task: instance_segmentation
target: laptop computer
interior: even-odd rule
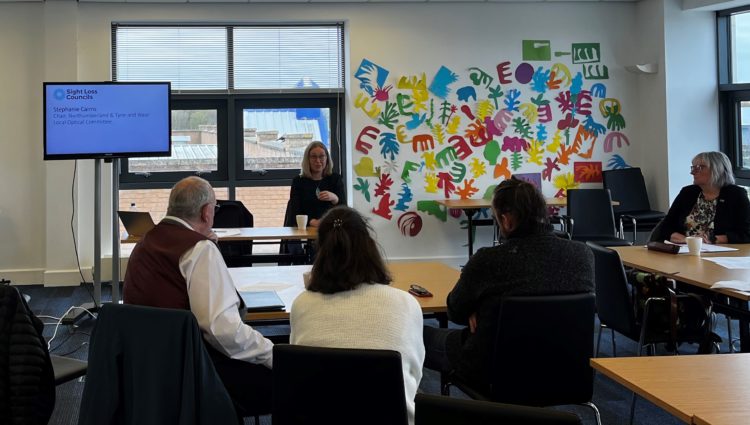
[[[142,237],[156,225],[153,221],[149,212],[131,211],[118,211],[118,215],[124,226],[128,234],[129,235],[135,237]]]

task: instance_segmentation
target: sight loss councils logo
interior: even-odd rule
[[[65,97],[65,93],[63,89],[56,89],[54,92],[54,96],[56,100],[63,100]]]

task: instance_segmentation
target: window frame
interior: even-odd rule
[[[239,96],[234,103],[235,116],[234,120],[236,137],[234,161],[236,170],[233,174],[243,183],[250,181],[264,181],[268,185],[280,185],[273,182],[278,181],[290,183],[293,178],[301,173],[299,168],[264,170],[264,173],[250,170],[244,170],[243,140],[239,135],[243,134],[243,110],[247,108],[272,109],[313,107],[311,108],[327,108],[331,111],[329,126],[331,130],[329,151],[332,159],[333,171],[345,177],[343,164],[345,152],[344,144],[340,140],[342,133],[342,126],[344,122],[343,93],[331,93],[333,94],[313,96],[311,93],[305,96],[289,95]],[[246,184],[237,184],[237,186],[246,186]]]
[[[731,25],[731,17],[736,14],[750,12],[750,6],[745,6],[716,12],[717,26],[717,68],[719,83],[718,91],[719,103],[719,122],[720,150],[728,156],[732,164],[735,177],[738,185],[750,186],[750,164],[742,164],[741,110],[739,105],[743,101],[750,101],[750,83],[734,83],[732,68],[732,50],[733,37]]]
[[[188,176],[197,175],[209,181],[226,184],[229,175],[228,164],[229,129],[228,108],[228,102],[225,97],[203,96],[196,97],[171,94],[171,110],[185,110],[189,109],[204,110],[216,110],[217,114],[217,170],[206,173],[186,171],[172,172],[134,173],[129,171],[129,158],[122,158],[121,162],[120,177],[121,186],[125,189],[146,188],[161,188],[170,187],[174,183]]]
[[[187,176],[198,175],[209,181],[216,187],[228,187],[230,200],[235,198],[235,187],[274,186],[290,186],[293,178],[300,173],[300,169],[269,170],[265,173],[244,170],[242,115],[243,108],[252,107],[276,109],[281,108],[310,107],[328,108],[330,112],[330,147],[334,170],[346,178],[346,152],[344,138],[346,115],[345,97],[346,77],[345,32],[344,22],[275,23],[271,24],[239,23],[178,23],[170,22],[136,23],[118,22],[112,24],[112,78],[116,81],[116,28],[123,26],[171,27],[180,26],[214,26],[227,28],[228,82],[229,88],[225,90],[182,90],[173,88],[171,97],[172,110],[185,109],[215,109],[217,113],[217,170],[208,173],[192,172],[171,172],[133,173],[129,172],[128,159],[122,158],[120,170],[120,188],[125,189],[151,189],[170,188],[174,183]],[[234,89],[233,28],[248,26],[278,26],[299,27],[320,26],[338,26],[341,36],[339,70],[340,88],[331,88]]]

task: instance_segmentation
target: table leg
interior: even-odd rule
[[[474,241],[473,232],[473,218],[478,210],[476,209],[466,209],[465,212],[467,217],[468,225],[467,224],[468,230],[468,244],[469,258],[474,254],[473,245]]]

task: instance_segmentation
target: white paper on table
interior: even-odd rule
[[[710,261],[715,263],[723,267],[730,269],[750,269],[750,257],[707,257],[702,260]]]
[[[727,252],[736,251],[739,249],[735,248],[717,245],[703,243],[701,247],[701,252],[711,253],[712,252]],[[686,254],[690,252],[686,244],[678,244],[665,240],[664,243],[674,245],[680,246],[680,250],[679,250],[678,254]]]
[[[222,228],[218,229],[212,229],[215,234],[220,237],[227,237],[231,236],[240,235],[241,233],[240,229],[232,228]]]
[[[298,285],[290,284],[292,283],[272,282],[257,282],[259,283],[247,284],[239,287],[238,289],[239,291],[248,292],[273,291],[280,292]]]
[[[731,289],[736,290],[742,292],[750,292],[750,282],[745,281],[733,280],[727,281],[720,281],[715,283],[710,287],[713,289]]]

